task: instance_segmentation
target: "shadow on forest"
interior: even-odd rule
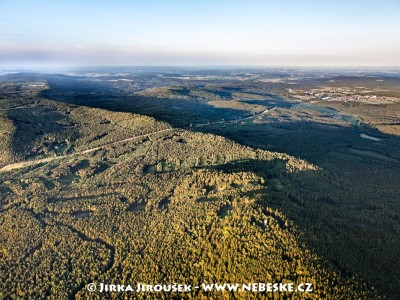
[[[236,172],[251,172],[266,179],[267,192],[263,192],[262,200],[257,203],[263,206],[279,210],[301,230],[302,239],[306,244],[307,248],[311,249],[338,268],[342,276],[347,277],[357,276],[374,285],[383,294],[394,299],[397,292],[399,274],[397,248],[398,244],[394,240],[398,241],[396,227],[399,222],[399,196],[390,207],[383,198],[378,204],[376,198],[376,192],[370,187],[364,186],[365,191],[353,189],[347,185],[342,185],[335,176],[322,170],[316,171],[301,171],[288,176],[283,175],[284,171],[284,165],[280,164],[281,160],[263,161],[251,159],[209,167],[209,169],[218,170],[228,174]]]
[[[130,112],[150,116],[169,123],[174,127],[189,128],[190,124],[213,122],[223,119],[227,120],[252,115],[245,111],[226,108],[216,108],[201,101],[196,101],[176,99],[165,99],[123,94],[115,88],[109,85],[92,82],[91,83],[79,81],[72,77],[61,75],[55,75],[46,78],[50,86],[50,89],[42,91],[40,95],[45,98],[62,102],[75,104],[121,112]]]
[[[66,129],[73,137],[78,138],[80,133],[73,129],[74,126],[65,124],[73,124],[73,121],[66,115],[54,108],[39,108],[31,112],[27,109],[19,110],[10,110],[6,112],[6,116],[12,121],[15,127],[15,131],[13,135],[11,147],[15,155],[27,159],[38,156],[32,153],[32,149],[36,148],[40,155],[46,153],[49,155],[48,150],[52,154],[68,148],[63,138],[59,140],[51,140],[47,139],[47,136],[57,136]],[[36,142],[41,141],[39,144]]]

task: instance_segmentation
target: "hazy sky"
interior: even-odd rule
[[[400,66],[400,0],[338,0],[334,1],[288,0],[157,0],[64,0],[0,0],[0,66],[89,66],[112,65],[234,65],[277,66]]]

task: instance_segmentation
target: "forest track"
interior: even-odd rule
[[[100,146],[69,154],[51,157],[35,160],[30,160],[13,163],[4,166],[0,169],[0,173],[32,166],[39,164],[61,159],[74,156],[79,155],[90,153],[105,148],[105,147],[129,141],[140,138],[149,137],[152,135],[163,132],[179,130],[175,128],[168,128],[157,131],[141,135],[131,137],[117,141],[105,144]],[[244,118],[238,118],[230,120],[223,120],[214,122],[195,124],[194,125],[195,128],[200,127],[218,124],[232,123],[232,122],[249,120],[254,118],[265,114],[270,111],[275,109],[275,107],[268,109],[268,108],[261,112]]]
[[[96,147],[77,152],[72,153],[70,154],[57,156],[44,158],[42,159],[22,161],[17,163],[13,163],[6,165],[0,169],[0,173],[23,168],[35,165],[65,158],[89,153],[99,150],[109,146],[134,140],[140,138],[150,137],[152,135],[164,132],[175,130],[174,128],[169,128],[161,130],[141,135],[134,136],[113,142],[109,143]]]

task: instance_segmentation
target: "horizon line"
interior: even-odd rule
[[[76,68],[240,68],[252,68],[256,69],[267,68],[337,68],[341,69],[358,68],[400,68],[400,65],[337,65],[338,66],[330,65],[86,65],[64,66],[63,65],[57,66],[56,65],[52,66],[0,66],[0,70],[15,69],[53,69],[62,68],[66,69],[71,68],[71,69]]]

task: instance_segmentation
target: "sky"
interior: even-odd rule
[[[298,0],[116,0],[37,0],[0,0],[0,67],[115,66],[316,66],[400,66],[400,0],[338,0],[334,1]]]

